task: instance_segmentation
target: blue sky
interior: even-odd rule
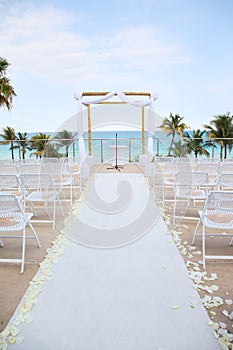
[[[54,131],[66,120],[77,112],[77,104],[73,97],[76,91],[146,91],[157,92],[159,97],[155,104],[155,111],[163,117],[168,116],[170,112],[180,114],[191,128],[201,128],[204,123],[208,123],[216,114],[233,113],[233,23],[232,19],[233,5],[232,0],[139,0],[86,1],[74,0],[34,0],[25,2],[17,0],[0,0],[0,56],[6,58],[11,64],[9,74],[17,95],[11,112],[0,111],[0,127],[13,126],[16,131]]]

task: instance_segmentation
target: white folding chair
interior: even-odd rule
[[[221,165],[219,173],[222,174],[226,174],[224,173],[228,174],[233,173],[233,162],[225,161],[221,164]]]
[[[18,176],[17,174],[0,174],[0,193],[13,194],[14,194],[20,199],[22,198],[22,194],[19,177]]]
[[[54,157],[42,157],[41,159],[41,163],[57,163],[58,162],[58,158]]]
[[[233,173],[223,173],[219,175],[216,186],[216,190],[221,191],[227,190],[229,191],[233,191]]]
[[[36,164],[38,163],[38,159],[34,158],[27,158],[25,159],[18,159],[14,162],[18,165],[23,164]]]
[[[186,219],[196,219],[192,214],[192,216],[182,215],[177,215],[176,213],[177,207],[178,202],[179,204],[179,210],[183,209],[185,211],[191,208],[196,209],[200,208],[200,205],[204,205],[204,202],[207,196],[208,190],[208,181],[209,177],[207,173],[198,172],[194,172],[190,171],[191,172],[177,172],[176,179],[174,187],[174,196],[173,215],[172,224],[175,225],[175,218]]]
[[[209,187],[215,188],[217,181],[220,169],[220,163],[216,162],[212,162],[208,161],[210,162],[202,162],[196,165],[196,171],[200,172],[204,172],[208,173],[209,177]]]
[[[0,169],[0,173],[3,174],[16,174],[18,173],[18,169],[16,164],[1,164]]]
[[[18,165],[18,173],[20,174],[27,173],[25,174],[36,173],[40,173],[41,169],[41,164],[39,163],[23,163]]]
[[[64,193],[64,195],[65,199],[66,197],[64,192],[67,188],[69,192],[69,200],[72,205],[73,189],[73,177],[72,177],[69,165],[66,163],[59,162],[55,163],[46,163],[42,164],[41,169],[42,172],[50,175],[53,181],[55,187]]]
[[[49,174],[40,173],[38,174],[21,174],[20,177],[24,195],[24,201],[25,205],[28,203],[33,212],[35,216],[38,216],[38,210],[41,209],[41,203],[43,208],[47,212],[48,219],[33,219],[32,222],[48,222],[52,223],[53,230],[55,228],[56,222],[56,216],[57,204],[59,205],[62,215],[64,216],[62,207],[59,196],[59,191],[55,187],[52,179]],[[38,204],[40,205],[38,208]],[[49,208],[49,204],[51,205]]]
[[[31,223],[31,218],[33,214],[31,213],[25,213],[20,204],[19,199],[15,195],[11,194],[0,194],[0,232],[1,234],[0,238],[22,238],[22,249],[21,258],[17,259],[7,258],[0,258],[0,263],[21,263],[21,273],[25,272],[24,271],[25,255],[26,245],[26,238],[35,238],[37,242],[38,247],[40,247],[39,239]],[[33,234],[33,236],[26,235],[26,226],[29,226]],[[22,231],[21,235],[12,234],[12,233],[16,233]]]
[[[203,265],[204,269],[206,265],[205,263],[207,259],[233,259],[233,247],[232,250],[232,255],[206,255],[206,236],[221,236],[226,238],[226,232],[224,231],[229,231],[233,230],[233,191],[211,191],[207,197],[203,211],[199,211],[200,219],[197,224],[193,237],[192,243],[194,243],[195,239],[198,234],[198,229],[201,223],[202,225],[202,245]],[[217,230],[221,230],[221,233],[206,233],[206,228]],[[233,240],[232,238],[229,245],[232,245]],[[229,236],[233,236],[230,233]]]
[[[171,162],[166,162],[163,167],[163,195],[164,201],[169,201],[170,199],[170,197],[166,195],[168,194],[169,195],[172,191],[172,201],[173,199],[173,194],[174,196],[173,190],[174,192],[174,187],[176,180],[177,168],[177,164],[173,162],[175,161],[169,161]]]

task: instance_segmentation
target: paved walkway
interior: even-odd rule
[[[80,222],[75,215],[68,221],[65,232],[71,232],[72,239],[54,267],[53,279],[46,283],[33,310],[33,321],[28,324],[22,324],[20,328],[24,341],[18,345],[13,345],[11,349],[36,350],[171,350],[209,350],[220,349],[208,322],[208,316],[189,277],[184,263],[155,205],[153,204],[154,220],[150,221],[145,215],[152,208],[150,195],[143,177],[139,174],[108,174],[99,176],[96,182],[97,193],[102,188],[104,201],[99,203],[101,210],[86,204],[81,207],[79,217],[84,221]],[[129,230],[128,240],[114,239],[111,229],[116,233],[127,225],[127,218]],[[95,229],[100,233],[101,226],[104,232],[100,239],[94,239]],[[104,202],[109,199],[110,212],[104,214]],[[119,197],[115,191],[111,191],[112,185],[116,190],[120,180],[124,180],[122,188],[118,187]],[[87,231],[88,242],[83,234],[77,234],[80,228]],[[136,220],[138,224],[138,232],[130,232],[130,223],[136,231]],[[108,236],[108,232],[112,236],[111,240],[102,238]],[[148,225],[143,225],[144,219],[149,220]],[[131,185],[133,191],[130,191],[126,182]],[[124,204],[124,209],[120,211],[120,204]],[[128,192],[126,196],[121,198],[121,194]],[[92,192],[89,202],[94,198]],[[131,199],[127,203],[127,196]]]

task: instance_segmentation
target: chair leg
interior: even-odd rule
[[[192,241],[192,243],[193,245],[198,231],[198,229],[199,228],[201,221],[201,219],[200,219],[197,224],[195,229]]]
[[[230,245],[233,246],[233,236],[230,242]]]
[[[172,223],[173,231],[175,227],[175,223],[176,211],[176,196],[174,199],[173,210]]]
[[[205,259],[205,227],[203,224],[202,231],[202,250],[203,262],[203,266],[204,270],[206,268]]]
[[[54,231],[55,226],[56,214],[56,200],[54,200],[53,207],[53,224],[52,228]]]
[[[24,271],[25,254],[26,238],[26,228],[23,229],[22,249],[21,267],[21,269],[20,273],[23,273]]]
[[[63,208],[61,202],[59,198],[57,198],[57,200],[59,204],[59,206],[61,210],[62,215],[64,218],[64,213]]]
[[[41,248],[41,245],[38,237],[34,228],[30,222],[28,224],[33,233],[35,238],[37,242],[38,247]]]

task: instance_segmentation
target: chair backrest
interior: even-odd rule
[[[205,162],[207,163],[202,162],[202,163],[197,164],[196,169],[196,171],[202,172],[206,172],[210,175],[208,176],[217,176],[219,172],[220,164],[216,162]]]
[[[62,163],[68,163],[70,165],[75,165],[80,163],[80,161],[78,157],[62,157],[58,160]]]
[[[17,174],[0,174],[0,192],[8,193],[8,192],[17,196],[18,197],[22,197],[22,193],[20,180]]]
[[[204,158],[200,158],[200,162],[203,163],[216,163],[220,164],[221,162],[220,158],[206,157]]]
[[[16,164],[1,164],[0,169],[0,173],[3,174],[16,174],[18,173],[18,169]]]
[[[187,163],[185,162],[190,162],[190,157],[186,156],[188,157],[176,157],[175,160],[176,163],[185,163],[183,162]]]
[[[218,178],[217,185],[217,189],[220,190],[228,190],[232,189],[233,191],[233,173],[221,173]]]
[[[63,164],[67,164],[65,163],[60,163],[56,162],[54,163],[47,163],[41,164],[41,172],[47,174],[49,174],[53,180],[55,184],[58,184],[62,182],[62,172]]]
[[[54,157],[42,157],[41,159],[41,163],[57,163],[58,162],[58,158]]]
[[[63,164],[67,164],[65,163],[60,162],[51,163],[48,162],[48,163],[41,164],[41,168],[42,172],[51,174],[56,173],[61,173],[62,171]]]
[[[19,188],[20,184],[19,179],[17,175],[18,174],[0,174],[0,190],[13,189],[15,189]]]
[[[176,165],[177,167],[177,171],[182,171],[186,172],[185,171],[187,172],[192,171],[191,163],[187,161],[185,162],[177,162]]]
[[[23,211],[18,199],[14,194],[4,194],[0,193],[0,215],[3,216],[5,215],[3,214],[9,214],[10,212],[14,212],[18,211],[22,213],[23,213]]]
[[[176,186],[195,187],[208,187],[209,176],[208,173],[203,172],[199,172],[195,171],[194,172],[190,171],[179,171],[181,172],[177,172],[176,179]]]
[[[0,164],[5,164],[10,165],[8,164],[13,164],[16,162],[14,160],[10,159],[0,159]]]
[[[18,167],[18,171],[20,174],[25,173],[25,174],[36,173],[40,173],[41,168],[41,164],[37,163],[22,163],[24,164],[19,164]]]
[[[213,191],[209,193],[204,209],[204,216],[206,212],[207,211],[212,210],[231,213],[232,215],[232,222],[233,220],[233,191]]]
[[[39,161],[35,158],[27,158],[25,159],[17,159],[15,163],[18,165],[21,164],[37,164],[38,162]]]
[[[156,162],[163,162],[161,163],[175,162],[175,158],[173,157],[157,156],[154,158],[155,163]]]
[[[227,173],[227,174],[232,173],[233,173],[233,162],[223,162],[220,170],[220,174]]]
[[[28,192],[27,193],[32,191],[35,190],[54,190],[54,185],[51,176],[48,174],[40,173],[36,173],[38,174],[21,174],[20,177],[22,186],[24,191]]]
[[[175,175],[177,172],[177,164],[176,164],[172,162],[166,162],[164,165],[164,173],[166,174],[170,174]]]

